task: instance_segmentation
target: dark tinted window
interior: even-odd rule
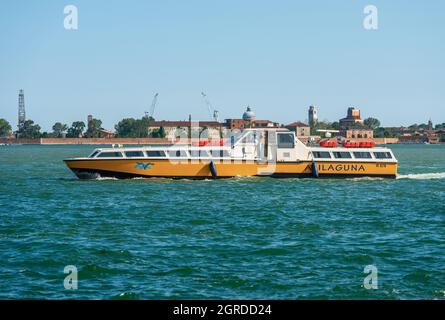
[[[371,154],[368,152],[353,152],[355,158],[362,159],[371,159]]]
[[[120,152],[101,152],[97,157],[99,158],[103,158],[118,157],[122,157],[122,153]]]
[[[348,152],[333,152],[334,157],[337,158],[341,159],[352,158],[351,154]]]
[[[190,152],[192,157],[201,157],[206,158],[204,157],[209,157],[209,155],[207,151],[201,150],[191,150]]]
[[[374,155],[376,159],[391,159],[392,157],[390,152],[374,152]]]
[[[218,158],[221,157],[230,157],[230,155],[228,151],[226,150],[211,150],[211,156],[214,157]]]
[[[94,158],[99,152],[100,151],[95,151],[94,153],[89,156],[89,158]]]
[[[144,157],[144,153],[141,151],[129,151],[125,152],[126,157]]]
[[[278,148],[294,148],[294,135],[290,133],[282,133],[277,135],[278,143]]]
[[[169,150],[168,153],[169,156],[172,157],[187,157],[187,153],[183,150]]]
[[[323,158],[321,159],[327,158],[331,158],[330,154],[329,152],[315,151],[313,153],[313,157],[316,158]]]
[[[146,151],[147,156],[150,157],[165,157],[165,153],[164,151],[154,150],[150,150]]]

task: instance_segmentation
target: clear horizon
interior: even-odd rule
[[[208,112],[200,93],[204,91],[213,105],[220,113],[220,119],[241,117],[247,106],[251,106],[258,119],[268,119],[285,124],[296,121],[307,121],[307,110],[310,104],[317,105],[320,120],[337,121],[345,116],[348,106],[359,107],[363,118],[376,117],[386,127],[424,123],[431,119],[434,124],[445,122],[444,60],[445,2],[359,1],[350,4],[343,1],[324,2],[268,1],[221,2],[189,1],[185,3],[177,1],[117,1],[109,3],[105,1],[20,1],[0,2],[0,115],[9,121],[15,130],[17,126],[18,91],[24,88],[27,117],[40,125],[43,131],[50,131],[54,122],[71,123],[79,120],[86,121],[88,113],[102,120],[104,128],[111,129],[122,118],[140,118],[149,109],[154,93],[160,93],[154,117],[159,120],[186,120],[190,113],[194,119],[209,120]],[[378,8],[379,30],[364,30],[362,23],[364,18],[363,7],[371,3]],[[79,10],[79,30],[64,30],[64,5],[74,4]]]

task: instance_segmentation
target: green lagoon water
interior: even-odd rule
[[[445,299],[445,146],[422,145],[392,146],[400,162],[400,177],[394,181],[368,178],[339,180],[246,178],[210,181],[138,180],[107,180],[79,181],[65,166],[61,159],[89,154],[93,146],[0,146],[0,299],[36,298],[53,299],[203,299],[224,298],[257,299]],[[67,264],[78,267],[78,290],[65,290],[64,285],[64,268]],[[378,271],[378,290],[368,290],[363,287],[365,265],[375,265]]]

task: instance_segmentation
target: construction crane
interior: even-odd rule
[[[210,118],[211,118],[215,121],[218,121],[219,113],[218,111],[213,109],[212,105],[207,97],[207,95],[203,92],[201,92],[201,94],[208,109]]]
[[[149,117],[153,118],[154,113],[156,105],[157,105],[157,99],[159,94],[157,93],[156,93],[153,98],[150,108],[149,112],[145,112],[145,117],[151,118]]]

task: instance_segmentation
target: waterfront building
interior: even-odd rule
[[[306,137],[310,136],[310,127],[309,125],[302,122],[294,122],[284,126],[289,130],[295,132],[295,135],[298,137]]]
[[[360,110],[357,108],[353,107],[349,107],[347,112],[347,116],[346,117],[339,120],[339,124],[340,128],[345,129],[361,126],[365,123],[363,119],[361,119]]]
[[[252,122],[256,120],[256,116],[254,112],[251,109],[249,105],[244,113],[242,117],[244,121],[248,122]]]
[[[433,124],[431,120],[431,118],[428,122],[427,129],[429,131],[433,131],[434,127],[433,129]]]
[[[239,130],[243,130],[245,127],[245,121],[242,119],[225,119],[225,121],[224,125],[227,129],[231,130],[235,130],[235,129]]]
[[[110,130],[104,129],[105,128],[100,128],[99,131],[100,137],[103,138],[114,138],[116,135],[116,133]]]
[[[349,139],[363,139],[361,138],[368,139],[373,139],[374,135],[373,134],[373,130],[372,128],[364,127],[355,127],[357,128],[352,128],[344,129],[340,130],[342,136]]]
[[[308,112],[308,116],[309,126],[313,128],[317,123],[318,121],[318,112],[316,107],[312,105],[309,108]]]
[[[269,128],[276,128],[281,127],[279,123],[268,120],[260,120],[256,119],[256,114],[252,111],[251,107],[247,107],[246,111],[243,114],[241,119],[237,118],[233,119],[225,119],[224,127],[231,130],[242,130],[246,128],[262,128],[260,127]]]
[[[162,127],[166,138],[170,140],[173,140],[178,137],[199,137],[213,139],[220,139],[224,124],[216,121],[192,121],[190,116],[188,121],[150,121],[148,127],[148,133],[150,137],[153,137],[155,133],[157,133]]]
[[[247,107],[241,118],[227,119],[223,122],[213,121],[192,121],[191,116],[190,115],[188,121],[150,121],[148,127],[148,133],[151,138],[158,133],[161,127],[167,139],[174,139],[177,137],[198,137],[212,139],[218,139],[222,137],[224,130],[237,130],[242,131],[247,128],[279,128],[281,124],[268,120],[258,120],[250,107]]]

